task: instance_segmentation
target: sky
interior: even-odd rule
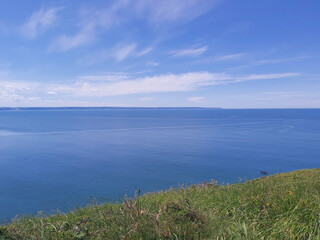
[[[0,4],[0,107],[68,107],[72,106],[159,107],[211,107],[234,108],[320,108],[320,1],[316,0],[175,0],[95,0],[91,1],[67,0],[42,1],[36,0],[2,0]]]

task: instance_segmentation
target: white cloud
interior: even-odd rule
[[[118,62],[122,61],[133,53],[137,46],[137,44],[130,44],[126,45],[118,44],[118,45],[114,47],[113,52],[113,56]]]
[[[58,8],[52,8],[45,10],[42,8],[38,11],[34,12],[30,18],[21,26],[20,30],[22,34],[26,37],[31,39],[34,38],[40,33],[44,31],[51,26],[53,26],[57,19],[57,12],[64,8],[60,7]]]
[[[179,50],[171,51],[171,55],[175,57],[190,56],[194,57],[198,56],[202,54],[206,51],[207,51],[208,47],[206,46],[203,47],[195,49],[183,49]]]
[[[51,51],[66,51],[76,47],[83,46],[88,44],[95,40],[95,30],[93,26],[94,25],[87,25],[78,33],[74,36],[69,36],[63,35],[58,38],[49,46],[48,50]]]
[[[148,66],[157,66],[160,64],[157,62],[150,61],[145,64]]]
[[[206,99],[203,97],[192,97],[188,99],[189,101],[194,102],[202,102]]]
[[[73,94],[79,96],[112,96],[133,94],[150,93],[173,92],[182,92],[191,91],[208,86],[213,85],[226,84],[253,80],[272,79],[277,79],[298,76],[298,73],[261,74],[254,74],[242,76],[234,76],[224,73],[196,72],[189,72],[191,73],[158,75],[147,77],[133,78],[128,76],[128,79],[113,82],[108,81],[104,82],[94,81],[92,77],[89,81],[80,81],[72,85],[65,85],[55,86],[46,91],[50,91]],[[99,79],[103,79],[103,76],[95,76]]]
[[[145,55],[151,52],[153,49],[152,47],[147,47],[149,48],[146,48],[136,54],[136,56],[140,57],[141,56]]]
[[[97,51],[91,53],[77,60],[77,64],[82,65],[93,65],[93,64],[105,61],[113,57],[116,61],[120,62],[130,56],[134,56],[134,55],[138,57],[148,54],[153,49],[151,48],[147,48],[137,53],[136,54],[136,49],[138,45],[134,43],[130,44],[127,44],[119,43],[111,49],[101,49]]]
[[[233,53],[235,54],[219,55],[213,55],[205,57],[203,57],[199,58],[192,62],[190,63],[193,64],[206,64],[210,63],[211,64],[215,62],[224,62],[228,61],[237,60],[242,58],[246,56],[248,54],[246,53]],[[231,69],[233,68],[228,68]]]
[[[47,94],[52,95],[56,95],[57,93],[58,92],[50,91],[48,92],[47,93]]]
[[[52,42],[49,47],[49,51],[67,51],[74,48],[87,45],[91,43],[95,40],[97,36],[98,28],[105,30],[107,30],[119,23],[121,19],[118,12],[124,8],[128,8],[129,11],[128,5],[130,1],[126,0],[120,0],[116,1],[107,8],[97,9],[83,9],[82,13],[78,21],[80,26],[80,30],[74,35],[69,36],[65,35],[60,36]]]
[[[89,65],[93,65],[97,63],[102,62],[110,58],[111,56],[111,50],[109,49],[100,49],[100,50],[93,52],[90,53],[78,59],[76,62],[79,65],[85,65],[85,66]]]
[[[32,95],[32,92],[36,89],[38,89],[39,84],[34,82],[29,82],[9,81],[3,81],[1,78],[0,83],[0,101],[3,106],[7,105],[8,103],[17,102],[35,101],[39,98],[37,97]],[[4,76],[0,76],[2,79],[3,77]]]
[[[218,57],[216,60],[220,61],[231,60],[238,59],[246,55],[243,53],[239,53],[237,54],[231,54]]]
[[[302,75],[298,73],[278,73],[276,74],[252,74],[234,79],[234,82],[239,82],[251,80],[255,80],[270,79],[276,79],[281,78],[292,77]]]
[[[58,84],[10,80],[2,80],[11,77],[4,73],[0,76],[0,101],[2,105],[19,105],[23,104],[36,105],[45,105],[47,100],[61,101],[66,98],[70,100],[64,104],[67,105],[73,101],[82,99],[84,97],[93,97],[116,96],[134,94],[147,94],[158,93],[181,92],[190,92],[208,87],[214,85],[227,84],[248,81],[266,79],[278,79],[298,76],[298,73],[257,74],[246,75],[242,76],[236,76],[224,73],[196,72],[189,72],[190,73],[156,75],[152,76],[139,77],[140,73],[124,74],[126,73],[109,73],[101,75],[91,75],[78,77],[73,83],[67,84]],[[201,97],[193,97],[188,101],[200,101],[205,100]],[[140,101],[151,101],[151,97],[140,98]],[[54,104],[53,101],[47,104]],[[85,105],[85,100],[81,102]]]
[[[147,97],[143,97],[145,98],[140,98],[139,101],[150,101],[154,99],[155,98]]]
[[[283,58],[273,59],[269,59],[259,60],[251,63],[247,65],[243,65],[229,68],[231,70],[233,70],[247,68],[264,65],[269,64],[276,64],[280,63],[293,61],[298,60],[300,60],[308,58],[308,56],[297,56],[295,57]]]
[[[281,58],[277,59],[273,59],[261,60],[256,62],[257,65],[270,64],[285,62],[287,62],[297,60],[305,59],[309,56],[295,56],[297,57]]]
[[[78,76],[78,80],[85,82],[86,81],[90,81],[107,82],[118,81],[122,80],[126,80],[130,77],[127,74],[123,73],[108,73],[104,75],[87,75],[79,77]]]
[[[113,83],[111,84],[105,84],[95,85],[87,83],[83,83],[80,88],[76,91],[78,95],[105,96],[120,95],[143,93],[170,92],[189,91],[201,86],[205,85],[209,85],[216,81],[222,80],[227,78],[225,74],[213,74],[206,72],[194,72],[196,73],[174,74],[170,74],[147,77]]]
[[[49,48],[50,51],[65,51],[92,43],[97,37],[98,33],[109,30],[114,27],[124,22],[128,22],[132,20],[141,19],[157,26],[162,25],[167,28],[175,23],[181,23],[190,21],[208,12],[219,0],[212,0],[208,1],[202,0],[164,0],[160,1],[140,0],[119,0],[117,1],[113,1],[108,7],[99,9],[95,8],[86,9],[82,9],[79,19],[76,20],[80,27],[80,30],[75,35],[63,35],[56,38],[52,43]],[[149,47],[136,54],[139,56],[143,56],[153,50]]]
[[[30,82],[22,82],[14,81],[16,82],[10,81],[0,81],[0,89],[3,94],[4,92],[11,93],[22,93],[28,91],[36,86],[38,86],[38,83]]]
[[[47,94],[51,93],[58,94],[75,94],[77,90],[74,86],[70,85],[58,85],[52,84],[48,86],[44,85],[43,88],[46,89],[47,89]]]
[[[140,17],[147,18],[150,23],[158,25],[176,22],[187,22],[192,20],[206,13],[215,5],[220,1],[216,0],[182,0],[163,0],[159,1],[141,0],[134,0],[134,8],[137,13]]]

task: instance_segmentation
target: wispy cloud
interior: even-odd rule
[[[201,86],[213,84],[217,81],[229,78],[224,74],[213,74],[206,72],[194,72],[196,73],[174,74],[170,74],[139,78],[125,81],[118,82],[111,84],[107,84],[93,85],[89,83],[82,83],[76,91],[78,95],[104,96],[121,95],[144,93],[169,92],[173,92],[190,91],[196,88]]]
[[[194,61],[190,62],[190,64],[208,64],[208,63],[212,64],[214,62],[225,62],[238,60],[243,58],[249,54],[247,53],[232,53],[234,54],[218,55],[213,55],[199,58]]]
[[[269,64],[274,64],[288,62],[292,61],[301,60],[308,58],[308,56],[294,56],[296,57],[282,58],[272,59],[268,59],[258,60],[250,63],[246,65],[243,65],[229,68],[230,70],[241,69],[247,68],[264,65]]]
[[[87,45],[95,40],[97,36],[97,28],[109,29],[117,23],[118,16],[116,17],[118,10],[126,6],[126,1],[115,1],[109,8],[101,9],[96,9],[84,10],[81,15],[79,20],[80,30],[74,35],[62,35],[60,36],[52,42],[48,49],[50,51],[67,51],[73,48],[79,47]]]
[[[37,91],[39,88],[39,84],[35,82],[10,81],[8,81],[0,79],[0,100],[1,104],[5,104],[2,106],[6,106],[8,102],[9,103],[15,103],[13,102],[19,103],[29,101],[35,101],[40,98],[36,97],[38,96],[33,96],[34,91]],[[0,78],[2,78],[1,75]]]
[[[192,97],[187,99],[190,101],[193,102],[202,102],[206,99],[203,97]]]
[[[212,0],[208,1],[198,0],[183,0],[185,1],[177,0],[166,0],[158,1],[140,0],[136,0],[133,7],[139,16],[142,17],[147,18],[150,23],[158,25],[176,22],[187,22],[192,20],[206,13],[220,1],[218,0]]]
[[[77,82],[88,82],[86,81],[95,82],[109,82],[125,80],[134,79],[139,78],[136,76],[141,76],[151,71],[142,71],[140,72],[129,72],[131,73],[125,72],[106,72],[102,74],[92,75],[87,75],[79,76],[76,78]]]
[[[75,94],[76,92],[76,88],[74,86],[70,85],[61,85],[51,84],[49,85],[50,86],[46,85],[41,86],[45,89],[46,89],[46,93],[50,95],[63,94]]]
[[[100,75],[87,75],[78,77],[77,79],[80,81],[87,82],[85,81],[103,82],[110,82],[117,81],[126,80],[130,77],[128,74],[122,73],[106,73],[108,74]]]
[[[125,9],[130,10],[129,6],[130,0],[120,0],[118,1],[114,1],[109,7],[100,9],[83,9],[80,16],[78,20],[80,29],[75,35],[63,35],[54,40],[49,47],[49,51],[66,51],[70,49],[87,45],[92,42],[97,38],[98,30],[99,29],[106,31],[117,25],[122,19],[119,13],[120,10]]]
[[[77,64],[82,65],[92,65],[96,63],[105,61],[109,59],[113,58],[117,61],[120,62],[131,56],[135,56],[139,57],[148,54],[152,49],[151,47],[141,50],[143,51],[137,52],[137,48],[138,44],[134,43],[128,44],[118,43],[111,49],[101,49],[97,51],[91,53],[77,60]]]
[[[190,92],[203,89],[210,86],[216,85],[236,83],[255,80],[278,79],[300,76],[298,73],[255,74],[237,76],[224,73],[198,72],[189,72],[190,73],[156,75],[140,77],[142,73],[134,73],[130,74],[122,73],[110,73],[99,75],[92,75],[80,76],[69,84],[60,84],[40,82],[34,82],[10,80],[3,79],[11,79],[4,73],[0,78],[0,101],[5,105],[16,105],[27,104],[35,106],[40,104],[54,104],[54,102],[45,102],[53,100],[63,103],[63,99],[78,99],[82,97],[88,97],[87,99],[98,97],[138,94],[166,93],[173,92]],[[197,96],[189,98],[189,101],[200,102],[206,100],[202,97]],[[139,101],[150,101],[153,97],[142,97]]]
[[[49,95],[56,95],[57,93],[58,92],[50,91],[46,93]]]
[[[175,50],[170,52],[172,56],[177,57],[189,56],[194,57],[201,55],[206,51],[207,51],[208,47],[206,46],[203,47],[194,49],[185,49]]]
[[[34,38],[42,32],[43,32],[50,27],[54,25],[57,19],[57,12],[64,8],[62,7],[57,7],[59,8],[54,8],[46,9],[46,10],[42,8],[38,11],[34,12],[28,20],[21,26],[20,31],[25,37],[32,39]]]
[[[142,102],[149,101],[150,101],[154,99],[155,98],[147,97],[143,97],[145,98],[140,98],[139,101],[144,101]]]
[[[80,32],[73,36],[70,36],[62,35],[51,44],[48,49],[50,51],[66,51],[76,47],[83,46],[88,44],[95,40],[95,30],[93,26],[91,25],[87,25],[87,26],[83,28]]]
[[[307,58],[307,56],[298,56],[294,57],[284,58],[273,59],[269,59],[261,60],[256,62],[256,65],[271,64],[277,63],[286,62],[297,60],[302,60]]]
[[[158,62],[150,61],[146,63],[146,66],[157,66],[160,64]]]
[[[109,49],[100,49],[100,50],[92,52],[84,56],[83,56],[76,61],[77,64],[81,66],[89,66],[97,63],[102,62],[110,58],[111,58],[111,50]]]
[[[77,21],[80,29],[75,35],[63,35],[56,38],[52,43],[49,48],[50,51],[65,51],[92,43],[97,37],[100,32],[107,31],[116,26],[122,23],[137,19],[145,21],[153,25],[161,26],[162,25],[167,28],[175,23],[188,22],[208,12],[208,11],[221,0],[202,1],[204,0],[186,0],[182,1],[178,0],[164,0],[160,1],[138,0],[120,0],[111,2],[108,7],[99,9],[95,8],[87,9],[83,10]],[[152,51],[152,46],[137,53],[137,56],[142,56]]]
[[[115,46],[113,50],[113,56],[118,62],[122,61],[133,53],[137,46],[137,44],[130,44],[122,45],[124,44],[119,44]]]
[[[290,72],[289,73],[285,73],[267,74],[252,74],[245,76],[235,78],[233,82],[239,82],[253,80],[273,79],[285,78],[290,77],[300,76],[302,74],[298,73],[294,73]]]
[[[277,79],[298,76],[298,73],[259,74],[254,74],[242,76],[235,76],[224,73],[196,72],[189,72],[191,73],[156,75],[156,76],[137,78],[128,77],[128,79],[112,82],[91,81],[81,81],[72,85],[60,86],[53,86],[53,89],[48,89],[47,92],[51,91],[64,93],[71,93],[80,96],[112,96],[133,94],[146,93],[175,92],[182,92],[191,91],[208,86],[214,85],[225,84],[254,80],[271,79]],[[99,79],[103,79],[103,76],[95,76]]]
[[[153,50],[153,47],[148,47],[144,49],[136,54],[136,56],[140,57],[141,56],[145,55],[149,53]]]
[[[236,54],[232,54],[221,56],[216,58],[216,61],[221,61],[232,60],[241,58],[245,56],[245,54],[243,53],[238,53]]]

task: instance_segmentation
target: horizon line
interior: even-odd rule
[[[47,110],[54,109],[204,109],[225,110],[256,110],[270,110],[274,109],[275,110],[280,109],[278,110],[285,109],[320,109],[320,107],[293,107],[273,108],[274,107],[267,108],[269,107],[263,108],[234,108],[214,107],[187,107],[189,106],[181,107],[135,107],[129,106],[131,107],[121,106],[76,106],[78,107],[72,106],[67,106],[63,107],[0,107],[0,110],[17,110],[21,109],[24,110],[49,109]]]

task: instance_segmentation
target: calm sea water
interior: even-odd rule
[[[299,169],[320,167],[320,109],[280,110],[233,110],[187,109],[62,109],[58,110],[36,110],[0,111],[0,218],[7,219],[28,214],[33,214],[40,210],[50,213],[57,209],[64,211],[90,203],[90,195],[101,201],[119,201],[126,195],[132,196],[137,188],[144,192],[155,191],[183,184],[189,184],[215,179],[222,183],[234,183],[242,179],[259,177],[261,169],[271,174]]]

